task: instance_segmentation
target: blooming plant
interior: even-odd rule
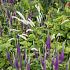
[[[69,3],[70,4],[69,0],[64,0],[66,1],[60,0],[59,1],[53,0],[54,1],[50,0],[0,0],[0,70],[70,70],[70,11],[70,7]]]

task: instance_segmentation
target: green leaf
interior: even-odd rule
[[[66,53],[69,53],[70,52],[70,48],[68,47],[66,47],[65,50]]]
[[[34,34],[30,34],[28,40],[31,41],[32,41],[36,38]]]
[[[2,68],[4,66],[5,62],[6,61],[2,58],[0,58],[0,68]]]

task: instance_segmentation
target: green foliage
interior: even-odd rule
[[[62,47],[62,41],[63,43],[66,39],[65,47],[64,51],[66,55],[65,54],[65,58],[63,64],[60,64],[60,70],[64,70],[62,69],[66,67],[65,66],[67,60],[70,56],[69,53],[70,55],[70,11],[69,7],[65,7],[61,4],[66,2],[57,3],[59,2],[55,0],[21,0],[21,1],[12,6],[8,6],[4,11],[4,7],[6,7],[6,5],[2,5],[2,9],[0,6],[0,27],[2,27],[3,31],[2,36],[0,38],[0,69],[13,70],[11,69],[16,70],[11,67],[6,57],[6,49],[8,49],[12,54],[11,50],[12,51],[16,53],[16,40],[17,42],[16,35],[18,34],[22,35],[22,33],[25,33],[29,36],[25,37],[28,39],[26,40],[25,40],[21,38],[20,39],[20,46],[22,51],[24,47],[25,48],[29,49],[28,50],[28,52],[31,48],[35,48],[34,47],[38,49],[40,48],[42,52],[42,49],[45,44],[48,32],[48,29],[51,37],[51,53],[49,54],[53,55],[53,51],[55,47],[56,47],[59,52],[61,51]],[[12,13],[15,9],[17,12],[17,10],[21,12],[25,17],[27,19],[30,13],[32,12],[32,16],[31,18],[33,21],[35,25],[34,27],[28,26],[27,28],[27,25],[23,25],[23,31],[22,28],[21,22],[19,22],[19,21],[15,19],[15,20],[16,21],[12,20],[13,21],[12,26],[13,29],[19,30],[21,31],[16,32],[18,31],[10,31],[10,27],[7,25],[6,20],[7,16],[5,10],[6,10],[9,9]],[[41,67],[40,61],[36,59],[31,58],[32,60],[31,66],[31,70],[42,70]],[[40,23],[38,23],[36,18],[38,15],[39,14],[36,8],[35,9],[35,4],[39,4],[41,10],[42,16],[42,22]],[[47,61],[47,69],[50,70],[51,63],[50,60],[52,59],[48,60]],[[34,32],[27,32],[29,33],[24,32],[30,27],[33,31]],[[54,38],[52,38],[53,34],[55,35]],[[43,23],[43,24],[41,27],[40,24]],[[56,36],[59,34],[60,32],[60,36]],[[32,56],[32,54],[30,53],[31,54],[27,53]],[[70,0],[66,0],[64,1],[68,1]],[[58,42],[57,40],[58,37]],[[52,58],[51,55],[50,57]],[[23,63],[24,65],[24,60]],[[18,16],[17,14],[16,16]],[[1,33],[1,29],[0,31]]]

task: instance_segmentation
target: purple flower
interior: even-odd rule
[[[46,63],[45,58],[42,58],[41,56],[41,62],[43,70],[46,70]]]
[[[12,26],[12,17],[10,17],[10,23]]]
[[[2,3],[6,3],[6,0],[2,0]]]
[[[59,64],[58,55],[56,55],[56,59],[54,65],[54,69],[57,70],[59,69]]]
[[[7,52],[7,59],[10,60],[10,54],[11,53]]]
[[[52,63],[54,66],[54,70],[59,70],[59,59],[57,53],[55,58],[54,56],[52,59]]]
[[[60,63],[62,63],[64,59],[64,42],[63,45],[61,53],[59,56]]]
[[[50,35],[48,35],[46,43],[46,48],[50,49],[51,48],[50,43],[51,42]]]
[[[10,54],[7,50],[7,58],[11,65],[12,65],[12,62],[10,56]]]
[[[20,45],[21,44],[17,43],[17,55],[19,59],[20,63],[20,67],[22,70],[22,58],[21,54]]]
[[[59,57],[60,63],[62,63],[64,59],[64,51],[63,49]]]
[[[17,70],[19,70],[19,67],[17,58],[15,58],[15,64],[14,62],[16,69]]]
[[[20,49],[20,45],[21,44],[17,43],[17,53],[19,57],[20,55],[20,51],[21,53]]]
[[[30,70],[30,58],[29,58],[26,66],[26,70]]]
[[[25,70],[30,70],[30,64],[28,62],[27,67],[27,69]]]
[[[12,4],[14,3],[14,0],[12,0],[8,1]]]

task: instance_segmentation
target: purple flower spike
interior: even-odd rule
[[[17,47],[17,53],[20,57],[20,44],[18,42]]]
[[[55,59],[54,69],[57,70],[59,69],[59,64],[58,55],[56,55],[56,61]]]
[[[10,17],[10,23],[12,26],[12,17]]]
[[[63,45],[61,53],[59,56],[60,63],[62,63],[64,59],[64,42]]]
[[[11,53],[7,52],[7,59],[10,60],[10,54]]]
[[[50,43],[51,42],[50,35],[48,35],[46,43],[46,46],[49,50],[51,48]]]
[[[12,65],[12,62],[10,56],[10,54],[7,50],[7,58],[11,65]]]
[[[19,70],[19,67],[17,58],[15,58],[15,64],[16,70]]]
[[[59,57],[60,63],[62,63],[64,59],[64,51],[63,49]]]
[[[43,69],[44,70],[46,70],[46,64],[45,59],[41,57],[41,62]]]
[[[2,0],[2,3],[6,3],[6,0]]]
[[[30,70],[30,64],[28,62],[27,66],[27,70]]]
[[[30,58],[29,58],[26,66],[26,70],[30,70]]]
[[[12,0],[8,1],[12,4],[14,3],[14,0]]]

